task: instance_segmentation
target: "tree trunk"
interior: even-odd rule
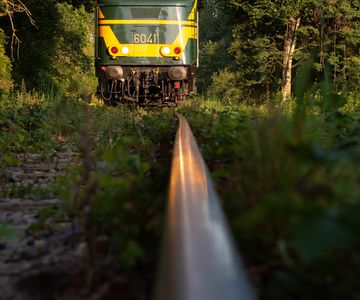
[[[287,100],[291,97],[292,89],[292,72],[293,58],[296,47],[296,33],[300,25],[300,18],[291,17],[288,19],[284,45],[283,71],[282,78],[282,94],[283,100]]]

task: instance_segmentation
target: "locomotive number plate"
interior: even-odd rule
[[[133,35],[133,44],[157,44],[159,39],[157,33],[143,34],[136,33],[134,34]]]

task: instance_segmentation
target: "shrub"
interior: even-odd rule
[[[257,283],[261,299],[358,299],[357,287],[360,283],[358,279],[360,240],[356,232],[360,222],[356,216],[360,210],[359,165],[360,165],[358,140],[359,132],[356,118],[352,115],[339,111],[338,97],[331,98],[331,89],[322,89],[320,99],[307,107],[305,116],[297,120],[296,109],[293,115],[273,107],[248,110],[231,108],[213,109],[204,109],[198,106],[189,106],[182,108],[190,123],[202,151],[215,179],[237,242],[245,260],[252,270],[252,276]],[[302,133],[298,132],[298,127],[302,127]]]
[[[232,72],[228,69],[223,69],[217,73],[212,76],[212,84],[208,92],[209,97],[218,99],[225,104],[231,105],[232,104],[238,103],[242,100],[241,93],[239,90],[238,79],[237,73]]]
[[[13,78],[18,83],[25,79],[26,86],[31,90],[41,88],[44,82],[53,89],[67,94],[73,96],[83,94],[85,97],[92,93],[95,88],[94,75],[92,67],[92,53],[89,49],[93,49],[93,14],[87,12],[82,8],[75,8],[71,5],[66,3],[58,3],[52,0],[43,0],[35,2],[29,1],[25,2],[31,12],[33,17],[36,22],[36,27],[28,23],[27,17],[22,14],[14,16],[18,28],[22,29],[18,31],[18,35],[22,43],[20,49],[19,57],[13,64]]]
[[[5,35],[2,29],[0,29],[0,94],[1,96],[1,91],[7,90],[12,87],[11,74],[11,63],[9,57],[6,55],[5,50],[5,41],[6,43]]]

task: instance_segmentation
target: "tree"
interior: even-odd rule
[[[97,1],[91,0],[65,0],[59,2],[65,2],[72,5],[73,7],[78,8],[79,8],[83,6],[88,12],[92,12],[93,11],[95,7],[95,2]]]
[[[293,61],[297,47],[297,35],[300,25],[301,16],[306,19],[306,9],[313,0],[301,1],[281,1],[259,0],[255,1],[233,0],[231,2],[235,8],[241,11],[245,20],[236,26],[234,32],[235,39],[232,46],[232,49],[239,63],[244,65],[249,87],[264,93],[281,88],[283,99],[288,99],[291,94],[291,89]],[[282,73],[281,81],[278,79]]]
[[[17,50],[19,50],[20,41],[16,33],[16,28],[13,17],[14,13],[25,13],[33,24],[34,22],[29,11],[25,5],[19,0],[0,0],[0,18],[8,17],[9,21],[11,25],[12,32],[11,47],[11,53],[12,59],[14,52],[14,46],[17,45]],[[11,77],[11,71],[12,67],[11,62],[9,58],[6,54],[6,37],[4,33],[3,29],[0,28],[0,92],[6,90],[10,88],[12,84]]]
[[[281,1],[259,0],[231,0],[233,7],[241,12],[245,17],[234,27],[234,40],[231,46],[245,80],[248,84],[249,89],[265,93],[269,88],[273,90],[281,90],[283,99],[289,99],[291,95],[291,87],[293,79],[293,69],[306,58],[316,57],[313,66],[317,73],[317,79],[329,80],[329,74],[332,74],[333,81],[341,90],[351,79],[348,72],[357,73],[359,69],[360,24],[359,9],[359,1],[343,0],[339,1],[327,0]]]
[[[233,56],[228,52],[232,39],[232,29],[238,17],[234,16],[229,8],[229,2],[222,0],[218,1],[214,0],[208,0],[203,2],[203,7],[200,11],[200,68],[198,72],[198,88],[200,92],[204,92],[212,84],[212,75],[225,68],[233,69],[235,65]]]
[[[301,19],[300,16],[289,16],[287,23],[285,36],[284,40],[283,61],[282,84],[282,94],[283,100],[288,100],[291,96],[292,79],[293,59],[296,48],[296,33],[299,28]]]
[[[19,51],[20,39],[18,38],[16,26],[14,22],[14,13],[25,13],[27,16],[31,24],[35,26],[35,22],[33,18],[32,17],[31,13],[24,3],[20,0],[0,0],[0,18],[3,17],[7,16],[11,25],[12,32],[11,47],[11,54],[13,59],[14,49],[15,45],[17,48],[17,52]]]
[[[1,95],[1,91],[9,89],[11,86],[11,62],[5,51],[5,35],[2,29],[0,29],[0,93]]]
[[[319,60],[319,68],[324,71],[327,80],[333,82],[339,91],[344,92],[349,89],[359,91],[358,80],[360,76],[360,22],[360,1],[335,1],[325,0],[322,11],[320,29],[321,44]]]
[[[23,80],[28,88],[33,89],[66,91],[75,90],[79,87],[87,87],[91,90],[92,80],[91,60],[93,25],[93,14],[86,12],[82,4],[89,4],[93,1],[76,1],[79,8],[72,6],[69,1],[41,0],[34,1],[28,0],[12,0],[16,5],[9,6],[9,2],[1,0],[1,10],[4,21],[2,26],[7,36],[14,35],[17,42],[16,54],[12,62],[12,77],[15,83],[20,84]],[[14,43],[7,45],[7,53],[11,53]],[[1,40],[4,49],[5,39]],[[33,22],[28,22],[30,17]],[[32,26],[36,20],[36,26]],[[0,60],[0,66],[4,63]]]

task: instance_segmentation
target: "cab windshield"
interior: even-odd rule
[[[136,20],[139,19],[162,20],[186,20],[191,10],[191,7],[181,6],[117,6],[115,7],[111,6],[110,14],[115,14],[111,17],[106,15],[107,18],[122,19],[132,19]]]

